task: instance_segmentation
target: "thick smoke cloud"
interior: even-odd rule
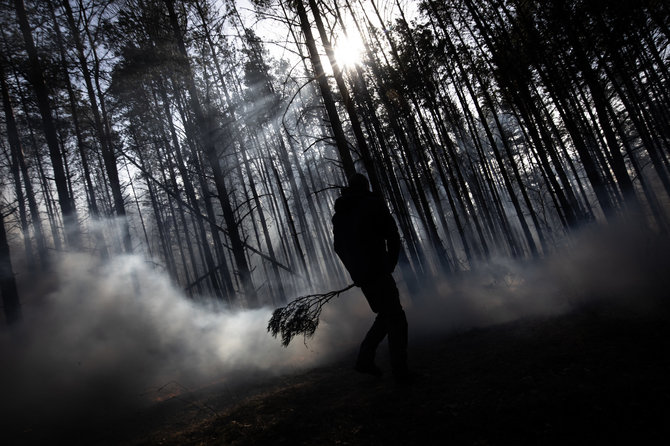
[[[0,331],[0,383],[2,399],[0,416],[32,429],[45,424],[52,426],[81,421],[84,415],[105,417],[149,404],[165,396],[159,390],[170,383],[179,383],[179,387],[194,389],[216,382],[235,383],[236,377],[253,373],[261,379],[270,375],[291,373],[322,364],[354,351],[373,317],[359,290],[353,290],[331,302],[324,312],[316,336],[305,347],[299,338],[286,350],[265,331],[272,309],[222,309],[188,300],[165,275],[138,256],[119,256],[105,262],[85,253],[61,254],[50,277],[30,278],[50,291],[39,299],[24,296],[24,322],[17,327]],[[432,281],[411,296],[399,281],[410,324],[410,335],[415,342],[467,328],[508,321],[522,317],[555,314],[602,301],[644,312],[667,296],[668,240],[636,225],[625,224],[586,229],[570,239],[563,248],[538,262],[524,263],[501,258],[479,265],[474,271]]]
[[[153,269],[138,256],[119,256],[110,261],[103,261],[86,254],[62,254],[57,262],[52,277],[37,279],[51,282],[54,289],[39,303],[25,306],[23,324],[12,331],[5,331],[0,339],[3,359],[2,375],[3,395],[11,395],[14,408],[23,404],[31,411],[39,407],[44,398],[63,399],[71,403],[78,398],[94,397],[98,404],[139,395],[172,380],[183,381],[184,385],[194,385],[223,377],[229,372],[250,369],[275,373],[306,366],[317,360],[318,354],[307,354],[297,345],[287,350],[282,349],[265,331],[270,310],[217,310],[205,304],[192,302],[173,286],[165,275]]]
[[[28,429],[45,423],[51,426],[80,421],[82,417],[102,417],[151,403],[165,396],[159,389],[171,383],[180,388],[194,389],[216,381],[227,381],[244,372],[254,372],[264,375],[296,371],[323,361],[338,351],[338,344],[315,340],[307,350],[299,341],[286,350],[265,332],[271,309],[245,310],[228,310],[188,300],[166,277],[138,256],[120,256],[106,262],[86,254],[61,254],[50,276],[32,279],[48,283],[38,288],[52,288],[44,298],[24,299],[24,322],[13,330],[3,330],[0,336],[2,363],[0,378],[3,417],[24,423]]]
[[[670,238],[650,230],[643,224],[628,220],[604,226],[592,225],[579,230],[560,247],[540,260],[527,262],[498,257],[476,266],[472,271],[436,281],[407,306],[415,322],[414,334],[423,336],[510,321],[525,317],[556,315],[577,309],[590,309],[604,307],[625,313],[654,311],[660,306],[667,307],[670,285],[670,256]]]

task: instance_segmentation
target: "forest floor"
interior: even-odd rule
[[[466,331],[436,339],[415,340],[410,351],[411,365],[418,375],[410,386],[397,386],[389,373],[380,379],[358,374],[351,369],[353,356],[307,372],[275,378],[252,376],[234,388],[220,384],[169,398],[121,422],[111,422],[103,429],[92,426],[67,435],[69,444],[184,445],[392,445],[460,444],[477,445],[512,444],[667,444],[670,433],[670,329],[668,311],[631,312],[624,309],[595,307],[559,316],[528,319]],[[378,360],[381,367],[389,364],[385,349]]]
[[[630,312],[626,309],[594,308],[556,317],[526,319],[485,328],[474,329],[442,338],[418,342],[411,348],[411,363],[418,376],[410,386],[396,386],[390,375],[378,380],[352,371],[348,360],[299,374],[270,380],[261,388],[240,389],[233,404],[216,403],[223,395],[214,388],[196,395],[160,423],[134,437],[130,445],[301,445],[542,444],[667,444],[670,434],[670,325],[667,311]],[[379,365],[388,364],[386,356],[380,355]]]

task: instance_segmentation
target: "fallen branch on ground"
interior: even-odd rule
[[[281,333],[281,341],[283,346],[287,347],[293,338],[297,335],[302,334],[306,342],[307,338],[311,338],[314,334],[319,323],[319,319],[323,306],[335,297],[355,286],[352,284],[342,289],[322,294],[315,294],[299,297],[287,304],[286,306],[275,309],[268,323],[267,329],[275,339]]]

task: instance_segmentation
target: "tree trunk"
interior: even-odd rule
[[[77,249],[80,245],[80,231],[77,220],[76,209],[73,197],[68,192],[67,179],[59,146],[58,136],[53,119],[51,106],[48,91],[28,20],[23,0],[13,0],[19,24],[29,59],[29,78],[36,95],[37,103],[42,120],[43,128],[49,151],[55,181],[63,220],[65,237],[71,247]]]
[[[13,324],[19,322],[22,315],[21,310],[14,272],[12,267],[11,258],[5,226],[4,215],[0,209],[0,292],[2,295],[3,308],[7,324]]]
[[[308,17],[302,0],[297,0],[295,4],[298,14],[301,28],[305,37],[307,47],[314,71],[314,75],[318,83],[327,113],[344,173],[347,178],[353,175],[356,171],[349,147],[341,123],[333,96],[324,71],[321,62],[312,32]]]
[[[83,47],[70,5],[68,0],[63,0],[62,3],[66,12],[67,19],[74,42],[87,91],[94,120],[95,129],[100,143],[105,169],[113,195],[115,213],[121,219],[123,244],[125,249],[128,253],[132,252],[132,245],[123,196],[120,183],[114,150],[104,123],[101,117],[95,92],[92,84],[91,77]],[[95,54],[95,48],[93,50]]]
[[[20,214],[26,253],[29,264],[34,264],[34,256],[29,234],[29,229],[24,202],[24,196],[20,178],[22,173],[28,196],[29,206],[31,213],[35,212],[33,218],[38,248],[38,252],[43,267],[47,265],[48,260],[45,240],[43,235],[41,223],[27,170],[23,152],[14,116],[13,110],[5,77],[4,68],[2,62],[0,62],[0,86],[5,116],[5,121],[10,149],[11,157],[12,172],[15,180],[15,187]]]
[[[175,10],[173,0],[165,0],[173,33],[177,42],[178,50],[184,59],[184,66],[186,70],[185,81],[196,123],[199,129],[199,135],[204,151],[213,173],[217,190],[233,252],[238,274],[243,287],[247,303],[251,307],[255,307],[259,304],[251,276],[251,272],[245,254],[244,245],[240,233],[240,228],[229,200],[229,195],[214,140],[217,127],[211,116],[206,116],[198,97],[193,74]]]

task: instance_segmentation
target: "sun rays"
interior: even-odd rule
[[[338,38],[333,47],[335,58],[340,68],[345,69],[352,67],[362,62],[364,55],[364,46],[359,36],[349,35],[343,35]]]

